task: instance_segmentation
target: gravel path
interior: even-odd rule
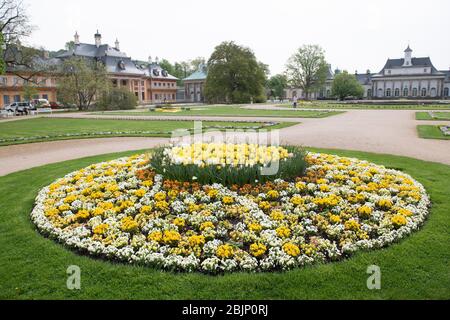
[[[417,135],[416,126],[420,124],[432,125],[437,124],[450,125],[445,121],[415,121],[415,110],[349,110],[348,112],[331,117],[318,119],[311,118],[221,117],[220,120],[243,121],[293,121],[302,123],[280,130],[281,142],[291,144],[307,146],[340,149],[357,150],[370,152],[392,154],[406,156],[450,165],[450,140],[419,139]],[[0,176],[36,166],[89,156],[108,153],[149,148],[169,141],[163,138],[135,138],[108,138],[84,140],[69,140],[0,147]],[[218,117],[185,117],[169,116],[147,117],[136,116],[131,118],[151,120],[156,118],[162,120],[218,120]],[[53,115],[53,117],[93,118],[98,117],[75,113],[68,115]],[[130,117],[113,116],[117,119],[130,119]]]

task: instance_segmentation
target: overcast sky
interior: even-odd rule
[[[410,43],[414,56],[430,56],[437,69],[446,70],[450,68],[450,0],[309,0],[125,0],[81,0],[73,1],[51,0],[24,0],[33,25],[37,28],[27,43],[53,50],[63,48],[66,42],[72,40],[76,30],[81,35],[81,42],[94,43],[93,35],[98,28],[105,42],[113,46],[117,36],[120,42],[121,49],[134,59],[146,60],[149,55],[165,58],[172,62],[191,59],[200,56],[208,58],[215,46],[222,42],[231,40],[251,48],[259,60],[269,65],[272,73],[282,72],[289,56],[302,44],[318,44],[325,49],[327,61],[335,68],[364,72],[368,69],[379,72],[387,58],[402,58],[405,47]]]

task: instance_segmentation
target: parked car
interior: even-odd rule
[[[33,99],[33,104],[37,107],[42,107],[46,108],[51,107],[51,106],[48,100],[46,99]]]
[[[4,108],[6,111],[11,112],[17,115],[17,114],[24,115],[28,115],[29,111],[32,110],[36,110],[35,105],[30,102],[15,102],[9,105]]]
[[[50,102],[50,107],[53,109],[63,108],[64,107],[61,103],[57,102]]]

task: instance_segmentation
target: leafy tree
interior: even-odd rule
[[[58,83],[58,95],[63,103],[76,104],[80,111],[84,110],[88,110],[95,98],[100,96],[109,90],[111,83],[108,78],[105,66],[102,63],[77,57],[76,57],[65,60],[62,67],[61,76]]]
[[[28,101],[32,100],[34,96],[38,94],[39,92],[36,87],[29,83],[26,83],[23,87],[23,93],[24,99]]]
[[[252,99],[256,102],[265,101],[264,87],[266,80],[266,71],[261,63],[257,61],[253,52],[248,48],[238,45],[233,42],[224,42],[216,47],[208,62],[208,74],[205,86],[204,93],[207,100],[211,102],[240,103],[249,103]]]
[[[97,109],[102,110],[117,110],[134,109],[137,105],[137,97],[133,93],[128,90],[124,88],[112,88],[112,89],[102,94],[101,98],[99,100],[96,104]]]
[[[272,76],[269,80],[268,79],[267,86],[270,97],[274,97],[283,98],[285,94],[285,90],[287,86],[287,79],[286,75],[280,74]]]
[[[364,93],[364,89],[362,85],[358,81],[354,75],[350,74],[346,71],[337,74],[334,79],[332,85],[332,95],[339,98],[341,101],[348,97],[355,97],[359,98],[363,97]]]
[[[287,66],[287,75],[289,83],[294,87],[302,89],[307,100],[309,97],[310,93],[317,91],[323,86],[326,80],[328,70],[328,66],[326,62],[323,49],[317,45],[304,45],[293,54],[288,61]]]
[[[3,51],[4,41],[3,34],[0,33],[0,75],[4,74],[6,70],[6,65],[4,59],[4,49]]]
[[[199,69],[201,65],[205,65],[206,63],[206,61],[204,57],[197,57],[197,58],[190,60],[191,61],[187,63],[190,64],[190,71],[195,71]]]

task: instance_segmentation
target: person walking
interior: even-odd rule
[[[297,96],[294,96],[293,99],[293,107],[296,108],[297,108],[297,105],[298,101]]]

